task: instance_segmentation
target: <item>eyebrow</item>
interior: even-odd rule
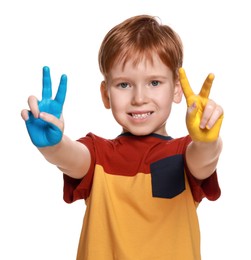
[[[165,80],[169,78],[167,75],[163,76],[164,75],[153,74],[151,75],[147,75],[144,77],[148,80],[159,79]],[[113,83],[114,82],[120,82],[118,81],[122,82],[130,80],[130,76],[128,77],[122,76],[120,77],[110,78],[109,82]]]
[[[118,77],[114,78],[109,78],[108,81],[109,84],[114,84],[115,81],[115,83],[120,82],[124,82],[129,81],[129,78],[127,77]]]

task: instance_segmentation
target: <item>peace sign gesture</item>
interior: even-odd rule
[[[28,102],[30,110],[23,110],[21,114],[23,119],[25,120],[26,126],[32,142],[35,146],[40,147],[52,146],[60,142],[63,134],[63,120],[60,120],[61,115],[66,94],[67,86],[67,76],[62,74],[60,82],[57,93],[54,100],[52,98],[52,92],[50,72],[49,68],[45,66],[43,69],[43,77],[42,100],[38,101],[36,97],[32,96],[29,97]]]
[[[199,94],[196,96],[191,88],[183,68],[179,68],[179,73],[181,85],[186,99],[187,106],[188,106],[186,119],[186,123],[188,131],[193,141],[207,142],[211,142],[216,141],[219,135],[220,130],[223,118],[223,111],[222,107],[215,103],[213,100],[209,99],[210,90],[214,79],[214,74],[209,74],[204,82]]]

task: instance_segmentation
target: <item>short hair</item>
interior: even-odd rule
[[[163,63],[170,68],[173,73],[174,77],[177,77],[178,69],[182,66],[183,60],[183,44],[178,34],[170,27],[166,25],[162,25],[159,18],[157,17],[146,15],[138,15],[125,20],[111,29],[104,38],[101,44],[98,57],[100,70],[104,77],[106,78],[112,67],[117,62],[123,62],[123,67],[129,59],[134,59],[133,63],[136,65],[144,57],[153,62],[153,52],[157,54]]]

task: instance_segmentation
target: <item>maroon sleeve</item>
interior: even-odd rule
[[[93,177],[95,161],[95,151],[93,139],[93,135],[90,133],[83,137],[76,141],[78,141],[86,145],[90,152],[91,156],[91,164],[89,169],[86,175],[81,179],[75,179],[70,177],[65,174],[63,176],[64,185],[63,190],[63,198],[66,203],[71,203],[75,201],[80,199],[84,199],[88,198],[91,190]]]
[[[201,180],[196,179],[190,172],[188,168],[186,167],[185,167],[188,180],[193,196],[193,197],[196,202],[201,202],[203,198],[207,198],[209,200],[213,201],[217,200],[220,196],[221,195],[221,191],[219,185],[216,171],[209,177],[207,179]]]

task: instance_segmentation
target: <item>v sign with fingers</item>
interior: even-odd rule
[[[42,100],[38,101],[34,96],[29,97],[28,101],[30,109],[29,111],[25,110],[22,111],[22,116],[25,121],[28,132],[32,142],[35,146],[40,147],[52,146],[60,142],[62,138],[63,132],[63,122],[60,120],[62,112],[66,94],[67,86],[67,76],[62,74],[60,82],[57,93],[54,100],[52,98],[52,92],[50,72],[49,68],[45,66],[43,69],[43,77]]]
[[[180,80],[188,108],[187,110],[186,123],[188,131],[193,141],[206,142],[212,142],[218,139],[221,126],[223,118],[223,109],[212,100],[209,97],[210,91],[214,78],[214,74],[209,74],[204,83],[198,95],[195,95],[189,84],[186,74],[183,68],[179,68],[179,74]]]

